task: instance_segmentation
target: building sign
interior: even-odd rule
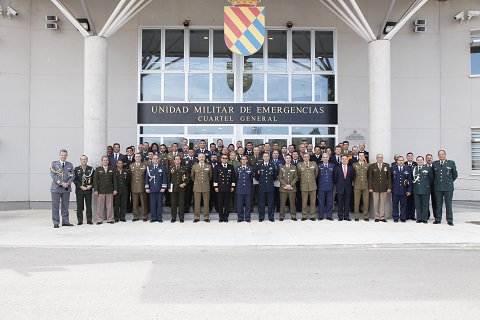
[[[286,104],[264,103],[138,103],[138,107],[137,120],[138,124],[217,124],[221,123],[238,124],[329,124],[334,125],[338,124],[338,108],[337,104],[300,104],[290,103]]]

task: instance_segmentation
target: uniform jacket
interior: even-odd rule
[[[368,180],[368,169],[370,165],[371,164],[365,163],[361,163],[357,161],[351,166],[354,168],[355,172],[354,189],[357,190],[367,190],[369,189]]]
[[[434,174],[434,187],[435,191],[454,191],[454,182],[458,176],[458,172],[457,171],[455,162],[451,160],[445,160],[442,166],[439,162],[441,161],[437,160],[433,162],[432,167]]]
[[[318,165],[313,161],[308,161],[308,166],[306,162],[302,162],[297,165],[297,175],[300,182],[300,187],[301,191],[312,191],[317,190],[317,182],[316,182],[318,175]]]
[[[259,164],[263,163],[263,159],[261,155],[257,156],[253,155],[251,155],[247,157],[248,159],[248,164],[254,168],[256,168]]]
[[[235,187],[236,183],[235,169],[232,164],[227,164],[227,166],[225,169],[222,163],[218,163],[213,172],[213,186],[219,189],[219,192],[230,192],[230,189]]]
[[[295,165],[291,165],[287,168],[285,164],[279,168],[278,180],[279,178],[280,183],[280,187],[279,192],[286,193],[295,193],[296,191],[296,183],[298,179],[297,169]],[[290,190],[285,189],[285,185],[290,185],[294,188]]]
[[[333,173],[334,171],[333,177],[336,187],[336,192],[339,194],[348,194],[352,193],[352,184],[355,179],[355,171],[352,167],[347,164],[346,167],[347,173],[345,178],[343,170],[343,165],[340,165],[335,167]]]
[[[271,158],[270,161],[271,162],[277,165],[278,166],[276,167],[285,165],[285,161],[279,158],[275,160],[276,159]]]
[[[169,181],[168,189],[172,189],[172,192],[177,192],[186,190],[187,189],[178,187],[182,184],[188,184],[190,181],[190,174],[186,166],[182,166],[176,167],[177,166],[172,166],[168,173],[168,183]]]
[[[159,165],[163,165],[166,169],[167,171],[169,167],[170,167],[172,163],[171,159],[172,159],[168,153],[158,153],[159,159]],[[152,164],[154,163],[149,163]]]
[[[412,171],[411,167],[403,166],[402,172],[400,172],[400,167],[396,166],[391,167],[392,189],[392,194],[399,195],[406,195],[407,192],[412,192]]]
[[[210,192],[210,182],[212,178],[212,166],[207,163],[203,163],[203,169],[200,163],[196,163],[192,168],[191,177],[194,183],[193,190],[195,192]]]
[[[100,166],[95,169],[94,176],[94,189],[100,194],[112,194],[114,190],[117,190],[117,183],[114,177],[114,167],[108,166],[106,172],[103,166]]]
[[[74,172],[75,170],[75,179],[74,183],[76,188],[75,191],[76,194],[88,194],[92,193],[94,173],[94,171],[93,167],[87,165],[85,170],[83,170],[82,166],[75,167]],[[88,187],[88,186],[92,186],[92,188],[88,190],[83,190],[82,191],[81,186]]]
[[[254,171],[252,167],[247,165],[245,169],[241,166],[235,168],[236,184],[236,194],[247,195],[251,193],[251,191],[253,183]]]
[[[266,166],[264,162],[258,165],[255,171],[255,179],[259,181],[259,192],[274,192],[274,182],[277,177],[277,167],[273,164],[269,162]]]
[[[118,153],[118,158],[116,162],[115,159],[115,154],[113,153],[109,155],[108,154],[109,166],[114,167],[115,167],[118,160],[121,160],[125,162],[125,155],[121,154],[123,153]]]
[[[145,181],[145,189],[149,189],[151,193],[152,192],[160,192],[161,189],[167,189],[167,177],[168,173],[166,168],[164,165],[158,164],[155,170],[155,165],[151,164],[153,165],[148,166],[146,170]]]
[[[431,194],[431,186],[434,180],[434,176],[432,168],[424,164],[422,167],[417,166],[413,168],[412,173],[413,194]]]
[[[209,150],[205,149],[204,148],[203,152],[199,149],[198,148],[195,152],[195,157],[198,157],[198,154],[203,153],[205,154],[205,159],[209,161],[211,157],[211,152]]]
[[[145,183],[146,169],[147,167],[145,163],[141,163],[137,168],[137,163],[132,163],[129,169],[131,177],[131,192],[134,193],[140,193],[145,192]]]
[[[129,194],[129,187],[131,183],[131,179],[129,170],[128,169],[124,167],[121,171],[117,168],[114,169],[114,179],[116,179],[117,191],[118,194],[125,195]]]
[[[368,189],[372,189],[375,192],[387,192],[387,189],[391,189],[392,186],[391,181],[391,176],[390,167],[387,163],[382,163],[381,168],[378,167],[378,163],[377,162],[370,165],[368,169],[368,181],[369,185]]]
[[[318,190],[321,191],[333,191],[334,189],[334,185],[333,174],[335,166],[335,165],[331,163],[327,163],[327,167],[325,167],[325,165],[322,161],[318,166]]]
[[[135,162],[134,158],[134,154],[133,156],[132,154],[131,159],[128,159],[128,156],[125,156],[123,160],[125,164],[124,167],[125,168],[129,169],[130,165],[130,164]]]
[[[182,166],[185,166],[189,175],[191,175],[193,165],[197,163],[198,163],[198,159],[194,158],[194,156],[191,160],[189,156],[188,156],[182,160]]]
[[[75,179],[75,173],[74,168],[72,163],[65,161],[62,169],[62,164],[60,160],[58,160],[51,162],[50,167],[50,173],[52,180],[51,189],[49,190],[53,193],[64,193],[71,192],[71,184]],[[64,182],[68,184],[68,188],[66,189],[61,186]]]
[[[316,154],[313,154],[310,158],[310,160],[315,162],[315,163],[320,164],[324,161],[322,159],[322,154],[320,154],[319,153],[318,158]]]

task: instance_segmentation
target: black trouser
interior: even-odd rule
[[[83,211],[86,206],[86,211],[87,223],[92,221],[92,193],[87,193],[89,194],[76,194],[77,212],[77,219],[79,223],[83,223]]]
[[[193,182],[190,181],[186,186],[185,189],[185,199],[184,212],[186,213],[190,212],[191,204],[192,206],[193,192]]]
[[[251,201],[250,208],[252,213],[253,211],[253,209],[256,203],[257,207],[257,211],[258,210],[258,206],[259,200],[258,202],[259,197],[258,188],[259,185],[258,184],[256,185],[252,184]]]
[[[280,191],[279,193],[280,188],[278,187],[274,187],[274,200],[276,212],[279,212],[280,210]]]
[[[114,217],[115,221],[121,220],[125,220],[125,216],[127,205],[128,192],[123,194],[118,194],[114,196]]]
[[[431,185],[431,193],[430,191],[431,202],[433,214],[433,219],[434,217],[435,219],[437,210],[436,205],[436,196],[433,185]],[[429,218],[431,217],[431,213],[429,208],[428,211]]]
[[[165,189],[164,195],[165,201],[165,205],[169,207],[171,206],[171,199],[170,194],[168,190],[169,189]]]
[[[215,194],[218,202],[218,208],[219,220],[222,221],[227,221],[229,217],[229,212],[230,196],[231,192],[219,192]]]
[[[415,202],[413,194],[409,195],[411,196],[407,196],[407,219],[415,219]]]
[[[127,188],[128,188],[127,203],[127,207],[126,212],[131,213],[133,212],[133,205],[131,191],[131,185],[129,184]]]
[[[296,212],[302,212],[302,196],[300,183],[298,180],[296,183]]]

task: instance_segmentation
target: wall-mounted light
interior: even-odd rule
[[[395,27],[396,23],[397,22],[387,22],[385,25],[383,32],[385,34],[387,34]]]
[[[292,21],[288,21],[286,25],[288,29],[289,28],[292,28],[293,26],[293,22]]]
[[[189,27],[191,20],[184,20],[183,25],[185,27]]]
[[[83,28],[87,31],[91,31],[90,25],[88,19],[84,18],[81,18],[77,19],[77,20]]]

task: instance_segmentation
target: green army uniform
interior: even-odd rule
[[[106,207],[107,219],[107,223],[113,223],[114,218],[113,205],[113,192],[117,190],[117,182],[114,178],[113,166],[107,166],[105,170],[104,166],[100,166],[95,169],[93,184],[95,192],[98,192],[97,203],[97,224],[101,224],[103,221],[105,207]]]
[[[297,173],[297,168],[292,165],[284,165],[280,167],[279,172],[278,178],[280,182],[280,186],[279,190],[280,196],[280,208],[279,215],[280,221],[284,220],[286,203],[288,197],[289,203],[289,207],[291,218],[292,220],[296,220],[296,209],[295,205],[296,189],[296,183],[298,178]],[[290,185],[293,189],[286,189],[286,185]]]
[[[148,217],[148,213],[147,200],[145,188],[145,182],[146,170],[147,166],[145,162],[139,164],[135,163],[130,164],[131,186],[132,199],[133,211],[134,220],[138,220],[141,218],[145,221]],[[142,217],[140,217],[139,206],[141,206],[141,211]]]
[[[445,160],[441,162],[437,160],[433,162],[432,167],[434,175],[434,185],[435,195],[437,207],[436,213],[435,222],[440,223],[442,219],[442,214],[443,200],[445,200],[446,212],[446,219],[448,223],[453,223],[453,212],[452,205],[454,186],[454,182],[458,176],[455,162],[451,160]]]
[[[125,221],[125,215],[127,207],[127,202],[129,195],[129,186],[131,182],[130,179],[131,179],[129,170],[126,168],[122,168],[122,171],[115,167],[114,172],[114,179],[116,180],[117,188],[117,193],[114,197],[114,212],[115,222],[121,221]]]
[[[412,180],[413,188],[412,190],[414,198],[416,213],[416,218],[417,222],[422,222],[427,223],[429,216],[429,202],[431,189],[430,187],[434,180],[432,168],[426,165],[421,166],[417,166],[413,167],[412,174]]]
[[[300,188],[302,195],[302,219],[308,219],[315,220],[315,212],[317,187],[316,182],[318,175],[318,165],[313,161],[303,162],[298,163],[297,168],[297,175],[300,182]],[[308,201],[310,198],[310,213],[308,213]]]
[[[75,192],[76,196],[77,212],[77,219],[79,225],[83,224],[83,210],[85,209],[87,221],[88,224],[92,224],[92,201],[93,179],[94,171],[93,167],[87,165],[85,170],[80,166],[74,168],[75,176],[74,183],[76,187]],[[90,186],[91,188],[87,190],[82,190],[81,187],[86,187]]]
[[[354,211],[355,219],[359,219],[360,200],[364,201],[363,202],[363,211],[364,219],[369,219],[369,198],[370,196],[368,188],[368,170],[369,164],[361,162],[356,162],[352,164],[355,171],[354,192]]]
[[[168,189],[171,190],[171,221],[175,223],[177,216],[177,207],[178,209],[178,215],[181,223],[184,221],[185,205],[185,192],[187,184],[190,182],[190,176],[187,167],[183,166],[174,166],[169,170],[168,179]],[[184,183],[184,187],[179,187]]]
[[[198,163],[192,166],[191,178],[194,183],[193,189],[194,195],[194,219],[199,221],[200,217],[200,213],[201,201],[203,197],[204,211],[204,220],[209,220],[209,214],[210,192],[211,188],[210,186],[210,182],[212,179],[212,168],[210,164],[204,163]]]

